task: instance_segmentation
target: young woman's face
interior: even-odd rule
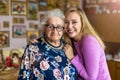
[[[65,24],[65,28],[66,32],[70,38],[77,39],[75,38],[80,37],[80,33],[82,25],[81,21],[80,16],[77,12],[70,12],[70,14],[69,12],[67,16],[66,14]]]
[[[51,17],[53,18],[49,18],[47,23],[45,27],[45,34],[48,39],[48,40],[53,41],[60,41],[61,38],[63,34],[63,23],[64,23],[62,19],[58,17]]]

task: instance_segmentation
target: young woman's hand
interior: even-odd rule
[[[69,60],[72,60],[74,57],[73,48],[68,44],[66,44],[64,48],[65,53]]]

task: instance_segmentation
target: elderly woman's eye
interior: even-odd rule
[[[58,26],[57,28],[59,29],[63,29],[63,26]]]
[[[49,25],[48,28],[52,29],[54,27],[51,25]]]

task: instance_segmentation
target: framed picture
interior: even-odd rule
[[[0,71],[3,71],[5,68],[5,62],[2,49],[0,49]]]
[[[39,38],[39,31],[38,30],[35,30],[31,31],[27,31],[27,40],[31,40],[34,39]]]
[[[19,23],[24,24],[25,22],[24,18],[19,18]]]
[[[28,7],[27,14],[27,19],[32,20],[37,20],[38,16],[38,6],[37,2],[29,1],[28,0],[27,7]]]
[[[9,22],[10,21],[4,21],[3,24],[3,28],[9,28],[10,27]]]
[[[24,18],[14,17],[13,18],[13,23],[15,24],[19,24],[17,23],[21,24],[24,24],[25,22]]]
[[[15,64],[16,64],[15,68],[18,68],[20,64],[20,55],[22,54],[20,50],[19,52],[19,49],[11,49],[10,52],[9,56],[12,60],[14,65]]]
[[[0,48],[7,47],[9,47],[9,42],[10,36],[9,35],[9,31],[0,31]]]
[[[13,24],[15,24],[19,23],[19,21],[17,17],[13,17],[12,22],[13,20]]]
[[[12,1],[11,4],[11,14],[14,15],[26,15],[27,11],[26,13],[26,2],[20,1]]]
[[[43,11],[47,10],[47,6],[48,6],[47,0],[38,0],[38,3],[39,11]]]
[[[12,30],[13,34],[13,38],[25,38],[26,36],[26,32],[27,30],[26,25],[13,25],[13,32]]]
[[[38,24],[31,22],[29,24],[29,28],[38,29]]]
[[[9,0],[0,0],[0,15],[8,15],[9,13]]]
[[[45,12],[40,12],[39,15],[39,21],[42,22],[45,14]]]

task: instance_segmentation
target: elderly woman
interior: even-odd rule
[[[62,12],[58,9],[53,9],[55,10],[50,10],[46,12],[43,20],[42,24],[44,24],[43,28],[43,37],[42,37],[38,39],[38,43],[31,44],[26,47],[23,55],[21,65],[19,74],[18,79],[19,80],[77,80],[77,72],[73,65],[70,62],[66,56],[64,50],[64,46],[67,44],[60,38],[62,38],[64,30],[64,16]]]

